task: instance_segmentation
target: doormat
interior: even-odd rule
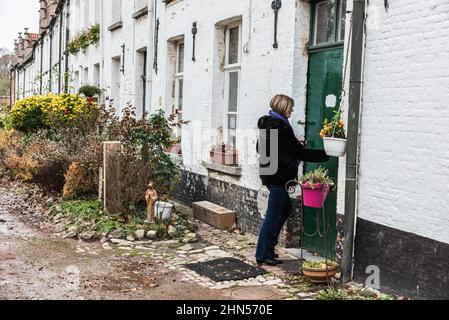
[[[216,282],[227,281],[234,281],[257,277],[266,273],[266,271],[260,268],[255,267],[244,262],[238,259],[232,258],[227,257],[198,263],[186,264],[185,267],[199,274],[199,275],[207,277]]]
[[[278,265],[280,268],[289,274],[295,276],[299,276],[301,275],[300,266],[300,260],[298,259],[291,259],[287,260],[283,260],[283,263]]]

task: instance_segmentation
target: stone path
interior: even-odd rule
[[[199,241],[185,244],[175,240],[159,241],[145,240],[133,241],[113,238],[109,239],[103,238],[101,242],[92,242],[61,238],[61,230],[54,226],[52,231],[46,229],[49,224],[39,220],[48,213],[44,207],[34,206],[27,201],[29,194],[25,191],[5,189],[0,187],[0,298],[7,299],[248,299],[252,300],[273,299],[298,299],[309,300],[316,297],[319,291],[328,286],[313,286],[305,279],[299,276],[293,276],[281,268],[265,266],[266,274],[245,280],[215,282],[188,269],[184,265],[190,263],[202,262],[225,257],[233,257],[255,266],[254,256],[256,237],[249,234],[244,235],[220,231],[206,224],[195,221]],[[297,259],[281,247],[278,251],[282,259]],[[359,291],[362,286],[352,283],[349,287]],[[189,209],[182,206],[177,207],[185,212],[189,213]]]

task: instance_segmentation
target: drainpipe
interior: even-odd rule
[[[52,92],[52,72],[53,64],[52,66],[53,60],[52,62],[53,46],[53,26],[52,28],[49,35],[50,39],[49,60],[49,92]]]
[[[347,145],[348,149],[346,163],[345,198],[344,237],[342,263],[342,279],[344,283],[351,281],[353,276],[354,254],[354,244],[357,210],[357,192],[359,165],[359,130],[361,103],[362,79],[365,15],[365,0],[353,0],[353,27],[351,53],[349,100],[348,115],[348,130]]]
[[[58,53],[59,57],[58,70],[58,94],[62,93],[61,92],[61,83],[62,63],[62,56],[63,58],[62,51],[62,41],[63,21],[63,13],[62,6],[59,12],[60,17],[59,22],[59,48]]]
[[[68,46],[70,35],[70,0],[67,0],[66,5],[66,14],[65,25],[66,29],[65,42],[65,62],[64,91],[66,93],[68,93],[69,89],[69,57]]]
[[[40,54],[41,52],[40,67],[40,90],[39,92],[42,96],[43,90],[43,54],[44,42],[44,38],[42,37],[40,41],[41,41],[41,47]]]
[[[13,93],[15,96],[15,91],[13,88],[13,85],[15,89],[15,77],[13,75],[13,70],[15,70],[11,68],[10,71],[10,106],[14,105],[13,104]]]

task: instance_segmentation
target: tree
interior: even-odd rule
[[[5,54],[1,56],[0,57],[0,96],[9,96],[10,92],[10,67],[12,58],[12,54]]]

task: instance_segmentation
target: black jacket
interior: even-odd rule
[[[298,169],[299,161],[316,162],[325,162],[329,160],[329,157],[321,150],[315,150],[305,149],[295,136],[292,127],[282,120],[267,115],[260,118],[258,122],[258,128],[266,130],[266,134],[259,137],[260,143],[265,143],[267,151],[265,157],[269,156],[270,144],[270,130],[278,130],[278,163],[277,172],[272,175],[264,175],[263,170],[262,169],[260,175],[263,185],[270,185],[285,186],[288,181],[297,179],[298,173]],[[271,163],[264,163],[260,162],[260,169],[268,167]],[[259,154],[259,142],[258,140],[257,149]],[[262,141],[263,139],[267,141]]]

